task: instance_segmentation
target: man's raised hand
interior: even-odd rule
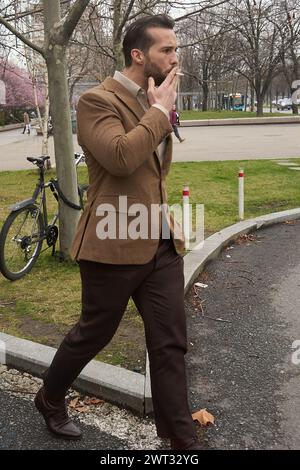
[[[160,104],[170,111],[176,100],[177,94],[176,90],[177,88],[178,79],[176,74],[178,71],[178,67],[174,67],[169,73],[165,79],[159,87],[155,87],[155,83],[153,78],[149,76],[148,83],[148,90],[147,92],[150,105],[156,104]]]

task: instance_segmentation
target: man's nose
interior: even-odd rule
[[[171,62],[173,67],[177,66],[179,64],[178,53],[174,51],[174,53],[172,55],[172,62]]]

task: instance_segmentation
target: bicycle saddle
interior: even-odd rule
[[[43,156],[41,157],[27,157],[27,160],[33,163],[34,164],[43,164],[46,160],[50,159],[50,156]]]

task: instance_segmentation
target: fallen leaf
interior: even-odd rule
[[[87,406],[79,406],[75,408],[76,410],[77,411],[81,413],[84,413],[89,411],[91,409]]]
[[[76,408],[77,404],[78,406],[79,397],[76,397],[76,398],[70,401],[69,406],[72,408]]]
[[[105,403],[104,400],[99,399],[95,397],[88,397],[84,399],[84,403],[87,405],[101,405]]]
[[[242,234],[237,238],[238,239],[234,242],[239,245],[244,243],[251,242],[256,240],[256,236],[253,234]]]
[[[192,414],[192,417],[194,421],[198,421],[199,424],[203,426],[208,426],[211,424],[213,425],[215,420],[214,416],[211,414],[205,409],[202,409]]]
[[[288,220],[284,222],[286,223],[284,224],[291,225],[295,225],[295,221],[293,220]]]

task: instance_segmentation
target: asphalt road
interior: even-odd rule
[[[300,231],[300,220],[292,224],[281,224],[258,231],[253,241],[249,240],[223,252],[218,259],[210,263],[205,270],[206,274],[199,279],[209,286],[199,292],[202,301],[203,313],[193,291],[188,294],[187,307],[190,350],[187,357],[191,400],[194,409],[207,408],[216,418],[216,426],[201,434],[209,449],[300,449]],[[293,343],[298,340],[298,348],[292,349]]]
[[[6,449],[7,450],[43,450],[47,449],[56,450],[74,450],[87,449],[91,450],[100,449],[109,449],[114,450],[127,448],[125,441],[101,431],[95,427],[81,423],[80,426],[84,434],[82,439],[78,441],[66,441],[53,437],[46,429],[44,423],[39,415],[35,410],[32,402],[21,397],[12,396],[8,393],[4,391],[0,391],[0,419],[1,423],[0,436],[0,450]]]
[[[299,124],[225,126],[189,128],[179,128],[180,135],[186,139],[181,145],[174,136],[174,150],[173,161],[201,161],[224,160],[267,159],[300,157]],[[7,170],[26,169],[32,166],[26,159],[27,156],[37,156],[41,154],[42,138],[33,134],[28,136],[21,133],[21,129],[0,133],[0,171]],[[49,153],[54,165],[54,154],[53,137],[49,138]],[[77,138],[74,134],[74,151],[81,151],[77,143]]]

